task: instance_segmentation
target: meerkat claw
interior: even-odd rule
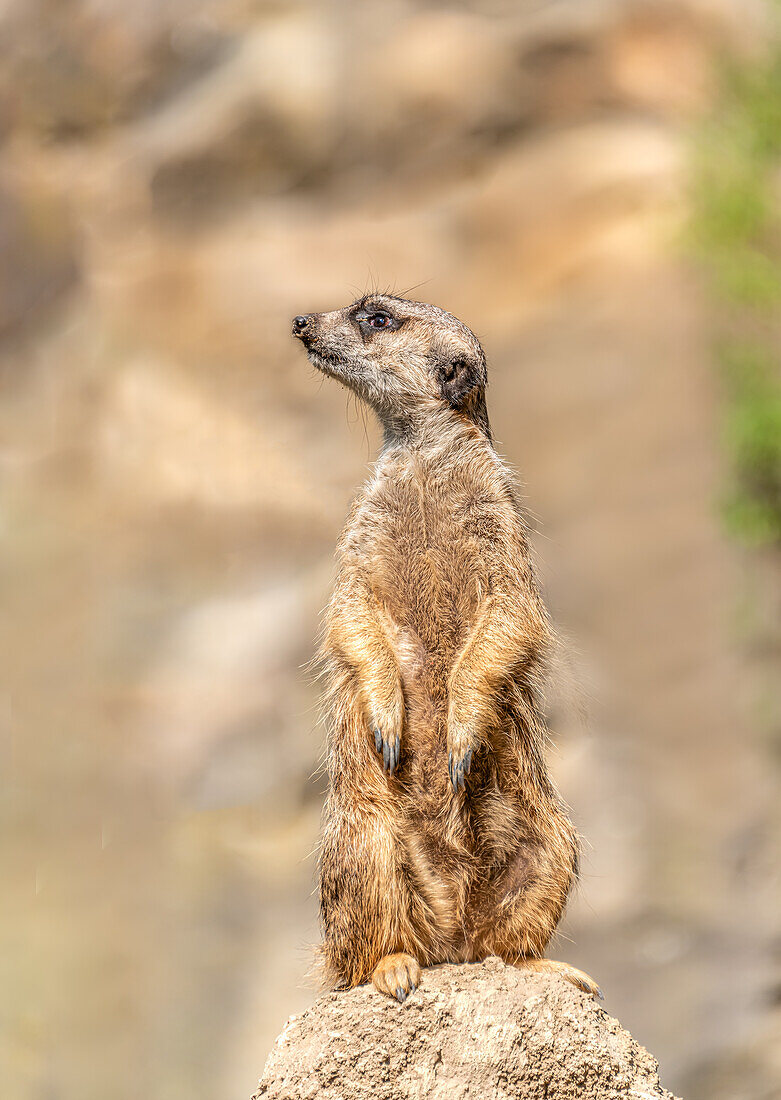
[[[463,761],[459,762],[453,761],[451,752],[449,759],[449,770],[451,782],[454,792],[458,792],[458,790],[464,786],[463,765]]]
[[[400,738],[398,734],[393,742],[384,738],[381,730],[377,727],[373,727],[376,751],[382,754],[382,762],[383,770],[392,776],[397,769],[400,758]]]
[[[469,749],[460,761],[454,763],[452,751],[448,755],[448,766],[451,783],[455,792],[461,789],[465,789],[465,777],[470,771],[473,754],[473,750]]]
[[[378,991],[394,998],[401,1004],[417,989],[421,979],[421,972],[419,964],[415,958],[404,953],[397,953],[383,958],[378,964],[372,976],[372,983]]]

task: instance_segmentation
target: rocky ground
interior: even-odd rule
[[[589,1100],[623,1100],[627,1096],[653,1100],[675,1100],[660,1084],[657,1063],[590,997],[559,977],[523,973],[492,956],[480,965],[438,966],[427,971],[419,989],[402,1005],[367,986],[347,992],[325,994],[310,1010],[289,1020],[269,1056],[254,1100],[457,1100],[482,1096],[491,1100],[568,1100],[575,1096]]]
[[[306,670],[330,581],[332,548],[351,495],[372,457],[377,432],[340,390],[316,377],[288,336],[293,313],[338,306],[374,284],[444,304],[478,331],[490,359],[492,425],[503,452],[523,471],[549,602],[574,654],[555,708],[557,778],[587,841],[583,879],[555,952],[598,977],[610,1011],[659,1057],[666,1084],[689,1097],[771,1098],[781,1076],[775,1057],[778,930],[771,813],[777,789],[756,712],[744,560],[724,539],[714,507],[722,479],[707,309],[684,249],[688,133],[711,99],[717,51],[750,46],[762,29],[762,7],[725,0],[432,4],[385,0],[309,3],[7,0],[0,11],[0,325],[2,509],[5,579],[3,727],[14,780],[4,801],[6,892],[0,926],[11,947],[2,969],[8,1064],[15,1097],[249,1095],[281,1023],[315,997],[305,980],[316,929],[312,860],[323,788],[316,690]]]

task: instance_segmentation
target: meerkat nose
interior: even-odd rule
[[[295,335],[303,331],[307,326],[309,322],[309,317],[304,315],[298,315],[293,320],[293,331]]]

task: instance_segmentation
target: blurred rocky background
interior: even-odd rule
[[[554,953],[595,974],[610,1009],[659,1059],[665,1084],[690,1100],[768,1100],[781,1094],[781,892],[778,879],[781,591],[773,457],[781,447],[772,371],[779,344],[773,311],[781,126],[781,72],[771,10],[758,0],[320,0],[2,0],[0,15],[0,534],[2,538],[0,1073],[8,1100],[211,1100],[249,1095],[282,1022],[316,996],[306,978],[317,933],[313,862],[323,790],[316,686],[307,670],[330,581],[335,537],[378,443],[375,427],[343,392],[314,373],[288,335],[292,314],[340,306],[374,285],[439,303],[465,319],[484,341],[491,369],[490,409],[501,451],[523,472],[549,604],[572,652],[553,710],[553,768],[587,842],[582,879]],[[726,381],[718,353],[744,367]],[[749,74],[743,93],[724,72]]]

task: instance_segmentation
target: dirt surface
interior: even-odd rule
[[[420,989],[402,1006],[366,986],[348,992],[328,994],[302,1015],[291,1017],[268,1060],[255,1100],[337,1100],[421,1098],[440,1100],[472,1096],[490,1100],[523,1097],[527,1100],[579,1097],[585,1100],[607,1100],[614,1097],[673,1098],[659,1083],[657,1062],[597,1002],[558,977],[525,974],[491,957],[481,965],[440,966],[426,971]]]

